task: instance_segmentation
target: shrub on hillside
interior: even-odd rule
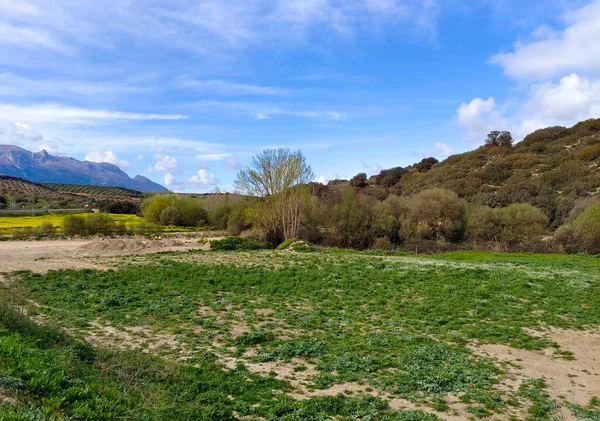
[[[388,188],[394,185],[399,182],[403,174],[407,172],[406,168],[398,167],[394,167],[386,170],[382,170],[375,180],[376,185]]]
[[[554,235],[554,239],[563,247],[564,252],[569,253],[576,253],[582,251],[583,247],[582,241],[575,232],[571,224],[567,224],[562,226],[557,229]]]
[[[356,175],[349,181],[350,186],[359,189],[367,187],[368,183],[367,173],[360,173]]]
[[[583,161],[594,161],[600,157],[600,144],[595,144],[593,145],[588,145],[583,148],[576,154],[577,158]]]

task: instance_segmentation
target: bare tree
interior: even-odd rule
[[[300,230],[300,218],[302,209],[306,201],[308,190],[308,183],[314,178],[314,174],[300,151],[291,151],[287,148],[279,148],[277,149],[267,149],[253,158],[252,163],[244,169],[238,172],[234,185],[238,189],[249,195],[262,198],[263,206],[259,216],[263,226],[275,232],[280,232],[284,239],[293,239],[298,237]]]

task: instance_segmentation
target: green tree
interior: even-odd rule
[[[153,197],[143,209],[143,214],[146,219],[147,220],[152,223],[160,223],[160,217],[163,211],[170,206],[169,200],[163,195],[158,195]]]
[[[513,145],[513,139],[511,133],[507,131],[491,131],[487,136],[485,143],[486,146],[491,147],[495,146],[510,147]]]

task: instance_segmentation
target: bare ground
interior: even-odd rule
[[[210,247],[207,243],[198,243],[201,237],[187,236],[166,236],[158,239],[132,238],[102,238],[67,240],[11,241],[0,241],[0,272],[6,272],[26,270],[38,273],[44,273],[51,270],[70,269],[106,269],[114,266],[114,262],[107,258],[132,254],[137,255],[149,254],[158,252],[169,251],[206,250]]]
[[[551,398],[557,402],[566,401],[584,406],[588,404],[591,398],[600,396],[600,331],[558,330],[551,330],[544,334],[547,338],[559,344],[562,351],[569,351],[573,353],[574,360],[565,360],[559,355],[555,355],[552,349],[548,349],[541,351],[534,351],[512,348],[504,345],[490,344],[472,347],[475,352],[492,358],[498,361],[512,363],[510,373],[504,384],[512,387],[514,393],[523,379],[530,378],[544,378],[547,385],[547,390]],[[567,410],[562,407],[559,415],[561,420],[573,420],[577,419]]]

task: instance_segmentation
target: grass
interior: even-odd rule
[[[43,314],[45,320],[82,335],[101,335],[100,326],[110,326],[123,331],[141,333],[140,345],[158,356],[155,364],[173,364],[183,358],[187,363],[176,363],[177,370],[191,370],[190,366],[211,356],[211,369],[226,377],[234,373],[242,377],[251,375],[244,366],[254,364],[288,365],[307,390],[318,390],[344,383],[363,385],[379,396],[402,398],[443,412],[450,410],[443,397],[458,395],[472,418],[484,418],[509,413],[526,404],[529,419],[552,419],[559,404],[548,398],[543,380],[529,379],[514,394],[498,387],[508,367],[475,354],[468,346],[473,343],[495,343],[533,350],[559,346],[546,339],[529,334],[527,330],[551,327],[578,329],[600,324],[600,260],[593,257],[526,255],[500,255],[473,252],[424,257],[325,250],[308,253],[261,251],[245,252],[210,252],[164,253],[147,257],[144,263],[124,258],[118,271],[66,270],[45,274],[19,273],[11,275],[13,292],[38,304],[25,307],[30,314]],[[269,397],[242,411],[237,406],[231,411],[273,419],[383,419],[431,419],[425,413],[391,413],[384,402],[359,393],[357,397],[315,398],[300,402],[289,398],[290,384],[267,375],[252,374],[255,383],[268,385],[257,395]],[[218,368],[220,360],[229,358],[238,361],[238,368],[225,376]],[[598,409],[571,407],[580,414],[596,413]],[[155,338],[169,337],[171,345],[152,343]],[[292,408],[278,416],[274,405]],[[4,359],[0,359],[0,377],[4,375]],[[124,339],[105,337],[108,343]],[[222,390],[215,386],[215,396]],[[169,384],[181,381],[175,377]]]

